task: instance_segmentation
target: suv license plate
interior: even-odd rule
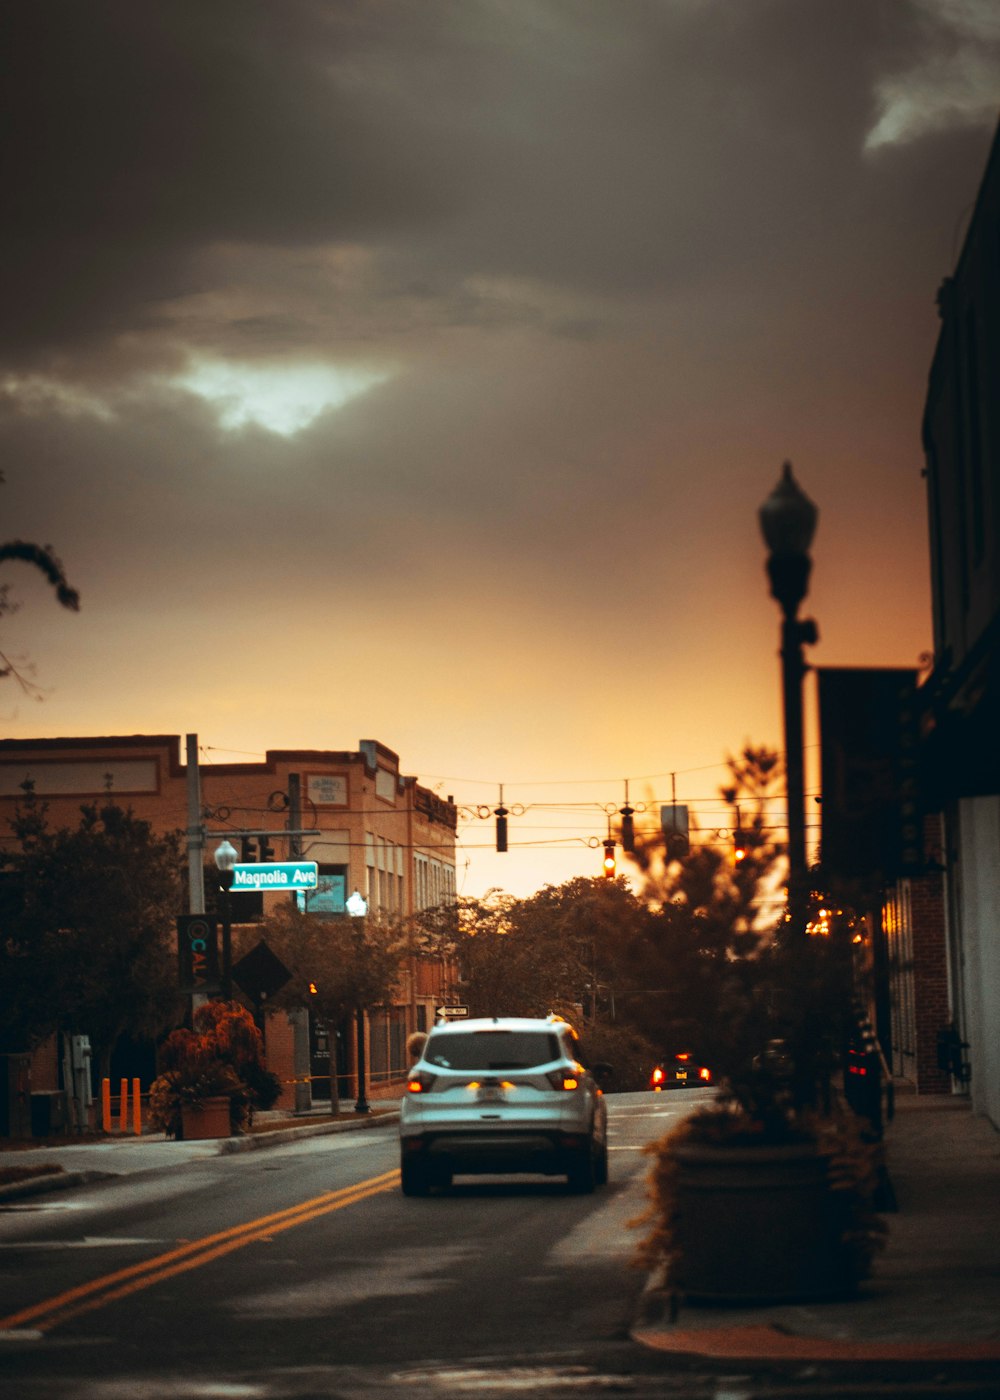
[[[687,1078],[687,1070],[678,1070],[676,1073],[676,1079],[679,1081],[685,1081]]]
[[[477,1092],[477,1102],[490,1103],[504,1102],[506,1097],[503,1089],[496,1086],[481,1086]]]

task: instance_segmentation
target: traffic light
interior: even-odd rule
[[[621,842],[623,850],[627,853],[634,853],[634,811],[626,800],[625,806],[620,811],[621,819]]]
[[[609,838],[604,841],[603,874],[606,879],[614,879],[616,874],[616,859],[615,848],[616,844],[614,839]]]
[[[496,852],[506,852],[508,848],[507,843],[507,823],[508,809],[501,805],[495,810],[496,826]]]
[[[254,863],[256,859],[256,844],[253,839],[247,836],[241,836],[241,862],[245,864]]]
[[[314,996],[318,994],[318,988],[316,982],[311,980],[308,985],[308,990],[311,996]]]
[[[260,837],[260,860],[263,862],[273,859],[275,853],[266,836],[262,834]]]
[[[690,850],[688,807],[685,805],[672,804],[661,806],[661,825],[664,835],[667,854],[670,860],[678,860],[684,858]]]
[[[736,864],[740,864],[746,858],[749,853],[749,845],[746,833],[738,829],[734,834],[734,860]]]

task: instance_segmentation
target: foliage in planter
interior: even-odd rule
[[[750,1147],[777,1142],[774,1134],[761,1119],[748,1114],[731,1100],[702,1108],[680,1122],[661,1139],[645,1148],[654,1161],[648,1180],[650,1206],[632,1225],[648,1228],[635,1256],[638,1266],[659,1270],[664,1287],[675,1288],[682,1279],[683,1261],[677,1230],[680,1201],[678,1185],[681,1169],[677,1149],[687,1146]],[[780,1138],[784,1144],[812,1143],[827,1162],[827,1179],[830,1190],[842,1197],[843,1244],[848,1252],[851,1277],[857,1282],[869,1277],[875,1257],[886,1245],[886,1225],[872,1205],[878,1185],[879,1151],[866,1134],[860,1120],[848,1110],[837,1108],[825,1113],[803,1112],[793,1123],[787,1119]]]
[[[677,1233],[678,1146],[750,1147],[812,1144],[827,1161],[827,1182],[836,1196],[857,1279],[867,1276],[874,1255],[884,1242],[885,1227],[873,1208],[881,1163],[881,1146],[842,1102],[837,1085],[852,1023],[854,983],[852,947],[848,930],[819,918],[805,930],[765,917],[783,883],[783,853],[768,839],[767,802],[779,772],[775,754],[747,748],[739,761],[729,761],[734,783],[722,795],[739,813],[748,856],[734,868],[710,850],[695,851],[687,861],[659,867],[649,851],[639,855],[646,878],[646,896],[669,908],[674,903],[706,927],[705,945],[714,948],[703,1054],[720,1088],[715,1104],[697,1111],[649,1150],[653,1156],[650,1211],[637,1223],[651,1226],[639,1253],[642,1263],[664,1265],[668,1282],[680,1278]]]
[[[199,1008],[194,1014],[194,1029],[179,1028],[171,1033],[161,1047],[159,1061],[160,1074],[150,1089],[150,1123],[176,1138],[182,1131],[181,1115],[183,1106],[202,1106],[210,1097],[229,1097],[231,1131],[241,1131],[251,1124],[254,1110],[271,1108],[280,1094],[280,1081],[264,1065],[262,1039],[248,1011],[241,1004],[212,1001]]]

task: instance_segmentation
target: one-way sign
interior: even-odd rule
[[[316,862],[298,861],[299,862],[236,864],[234,868],[233,893],[252,891],[289,891],[315,889],[318,883],[318,866]]]

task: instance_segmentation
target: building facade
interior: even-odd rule
[[[973,1108],[1000,1126],[1000,393],[1000,131],[994,141],[957,267],[938,292],[941,328],[930,372],[923,425],[930,535],[934,641],[934,669],[921,689],[923,750],[929,804],[943,813],[950,997],[956,1044],[965,1046]]]
[[[370,915],[402,918],[455,900],[456,806],[401,772],[398,755],[378,741],[364,739],[354,751],[268,750],[260,762],[200,763],[196,736],[138,736],[0,741],[0,842],[11,845],[9,821],[28,788],[46,805],[50,828],[76,827],[82,805],[111,798],[148,822],[156,833],[186,832],[191,913],[205,910],[202,888],[215,882],[215,849],[228,840],[247,862],[305,860],[318,864],[319,888],[298,894],[241,894],[233,897],[233,922],[251,924],[282,898],[298,898],[300,905],[321,918],[349,917],[346,901],[355,892],[363,896]],[[449,998],[449,968],[442,962],[413,959],[401,965],[395,1005],[365,1018],[366,1087],[376,1097],[405,1076],[407,1035],[433,1024],[437,1006]],[[329,1098],[331,1072],[358,1091],[356,1039],[337,1028],[310,1026],[304,1015],[268,1029],[268,1062],[287,1086],[283,1101],[300,1107],[311,1098]],[[46,1078],[50,1060],[39,1054],[37,1075]]]

